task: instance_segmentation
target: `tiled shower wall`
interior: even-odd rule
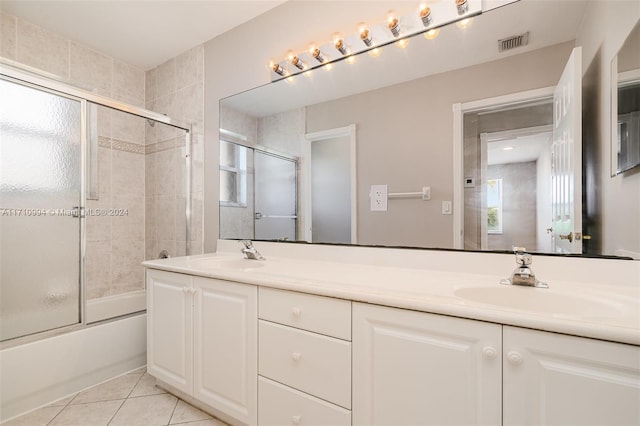
[[[191,153],[191,207],[192,215],[190,236],[185,233],[186,174],[185,149],[183,133],[157,123],[153,128],[147,124],[147,133],[145,163],[145,177],[147,189],[145,200],[147,215],[145,234],[147,259],[156,258],[160,250],[167,250],[171,256],[202,253],[202,219],[204,191],[203,186],[204,174],[203,170],[204,74],[203,46],[200,45],[146,72],[146,108],[177,119],[192,126]],[[191,250],[186,254],[187,239],[189,239]]]
[[[186,243],[184,213],[186,200],[184,188],[184,150],[180,132],[159,124],[151,127],[145,119],[103,107],[97,107],[98,160],[97,199],[87,202],[88,209],[106,208],[125,209],[128,213],[123,216],[87,216],[87,295],[89,299],[144,289],[144,274],[140,262],[145,258],[155,258],[160,248],[167,248],[171,255],[184,254]],[[200,46],[146,73],[140,69],[94,50],[31,23],[10,15],[0,13],[0,56],[45,71],[74,86],[133,105],[147,108],[193,124],[194,136],[192,141],[193,179],[193,223],[191,235],[192,254],[202,252],[203,146],[203,50]]]

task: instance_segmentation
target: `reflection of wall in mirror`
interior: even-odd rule
[[[456,102],[481,99],[527,90],[555,85],[573,46],[572,41],[495,61],[407,82],[373,91],[307,107],[307,131],[314,132],[356,123],[358,128],[358,241],[362,244],[452,248],[453,216],[441,214],[441,202],[453,199],[453,177],[451,172],[453,128],[451,107]],[[368,186],[372,184],[387,184],[392,192],[413,191],[426,185],[432,188],[431,201],[403,200],[391,200],[386,214],[374,215],[369,212]],[[504,75],[517,77],[504,79]]]
[[[618,87],[617,100],[617,142],[618,147],[617,158],[617,173],[625,172],[640,165],[640,24],[636,24],[618,53],[617,58]]]

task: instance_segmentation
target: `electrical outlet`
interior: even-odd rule
[[[387,211],[387,207],[388,189],[387,185],[372,185],[370,188],[370,211]]]

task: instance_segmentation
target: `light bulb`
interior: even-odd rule
[[[403,49],[407,47],[409,43],[409,39],[405,38],[396,42],[397,47]]]
[[[371,57],[375,58],[380,56],[382,52],[381,53],[381,49],[376,47],[368,52]]]
[[[425,6],[421,7],[420,12],[420,17],[423,24],[426,27],[430,25],[432,21],[431,13],[431,9],[425,5]]]
[[[331,71],[333,68],[333,64],[331,63],[329,63],[325,65],[322,67],[325,71]]]
[[[355,55],[351,55],[346,58],[346,62],[349,64],[352,64],[356,62],[357,61],[357,57]]]

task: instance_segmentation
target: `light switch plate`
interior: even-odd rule
[[[388,189],[387,185],[372,185],[370,188],[370,211],[387,211]]]
[[[443,201],[442,204],[442,214],[445,215],[451,215],[452,213],[452,202],[450,201]]]

